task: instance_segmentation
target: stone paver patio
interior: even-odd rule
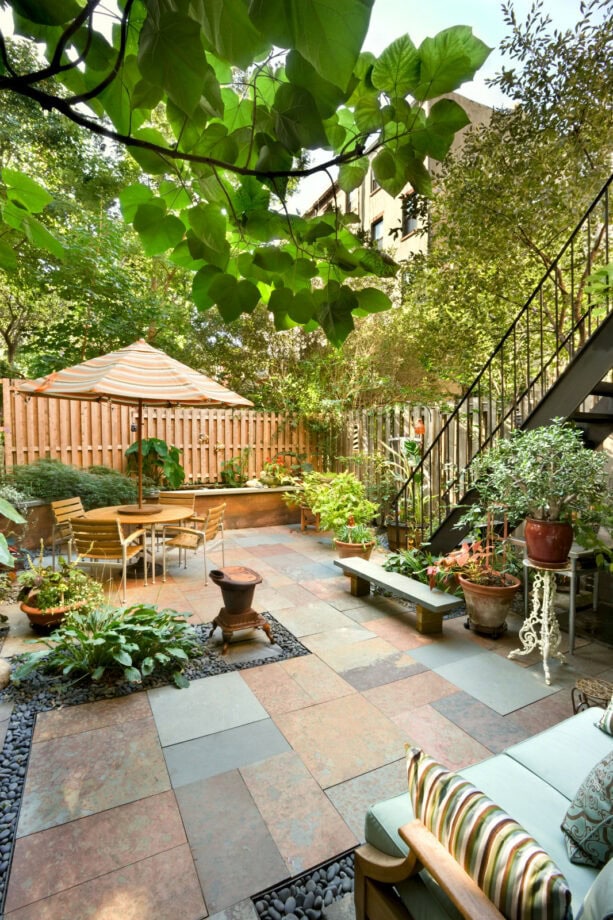
[[[312,652],[305,657],[279,660],[260,631],[253,641],[233,643],[228,653],[229,661],[255,660],[267,649],[272,655],[269,664],[193,681],[187,691],[169,687],[40,714],[36,723],[5,907],[5,920],[159,920],[256,920],[251,896],[361,843],[363,815],[370,802],[405,791],[404,744],[419,744],[452,768],[462,769],[572,714],[570,689],[581,674],[613,679],[613,648],[581,639],[567,665],[554,664],[548,688],[537,656],[511,662],[504,656],[516,645],[520,618],[513,618],[507,635],[496,641],[466,632],[463,617],[445,620],[443,637],[419,635],[411,609],[385,597],[353,598],[347,580],[333,564],[332,542],[324,535],[283,526],[227,532],[225,564],[245,564],[265,577],[255,594],[255,608],[268,611]],[[128,602],[147,601],[189,613],[194,622],[210,622],[222,604],[218,587],[203,585],[200,557],[183,570],[174,565],[165,586],[130,582]],[[26,630],[20,622],[5,642],[4,657],[22,650]]]

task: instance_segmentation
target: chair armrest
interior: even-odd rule
[[[410,848],[410,852],[437,882],[466,920],[504,920],[503,916],[473,880],[456,861],[453,857],[421,821],[415,820],[399,829],[399,835]]]
[[[167,532],[178,533],[186,533],[192,535],[197,534],[195,535],[205,536],[204,532],[195,528],[178,525],[163,525],[162,529],[162,533],[164,536]]]
[[[126,537],[122,537],[122,541],[124,545],[127,545],[134,542],[138,538],[148,535],[148,531],[144,528],[140,528],[135,531],[131,533]]]
[[[396,884],[405,880],[420,871],[421,866],[418,862],[414,853],[410,852],[404,857],[394,857],[369,844],[365,844],[355,850],[355,861],[364,876],[375,881],[391,884]]]

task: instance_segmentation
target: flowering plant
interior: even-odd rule
[[[280,454],[275,457],[266,459],[263,468],[258,477],[264,484],[270,487],[293,484],[294,480],[293,476],[286,466],[284,461],[284,457]]]
[[[78,568],[79,559],[73,562],[67,562],[64,558],[60,558],[57,570],[42,563],[42,550],[37,562],[29,561],[28,567],[18,574],[16,580],[21,589],[19,597],[30,605],[44,612],[53,608],[70,606],[79,603],[89,609],[103,604],[104,596],[101,584],[94,580],[85,572]]]

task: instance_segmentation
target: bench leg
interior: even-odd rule
[[[424,609],[421,605],[417,604],[416,607],[417,629],[420,634],[430,634],[442,632],[442,623],[443,617],[442,613],[435,612]]]
[[[366,596],[370,594],[370,582],[354,574],[350,574],[350,592],[352,596],[360,597],[361,596]]]

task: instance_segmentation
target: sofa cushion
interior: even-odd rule
[[[613,736],[613,696],[602,716],[596,723],[597,727],[609,735]]]
[[[613,738],[596,728],[595,724],[605,711],[601,708],[587,709],[540,733],[507,749],[505,753],[518,761],[559,791],[571,802],[576,792],[578,780],[587,775],[594,765],[613,749]]]
[[[561,826],[566,838],[567,848],[571,861],[600,868],[613,856],[613,814],[611,808],[613,797],[613,751],[595,765],[581,784],[566,814]]]
[[[611,859],[598,875],[586,895],[580,915],[580,920],[613,920],[613,859]]]
[[[409,791],[415,816],[423,822],[505,916],[514,920],[566,920],[570,911],[571,894],[565,878],[547,854],[521,826],[468,781],[448,770],[418,749],[409,749],[407,763]]]

